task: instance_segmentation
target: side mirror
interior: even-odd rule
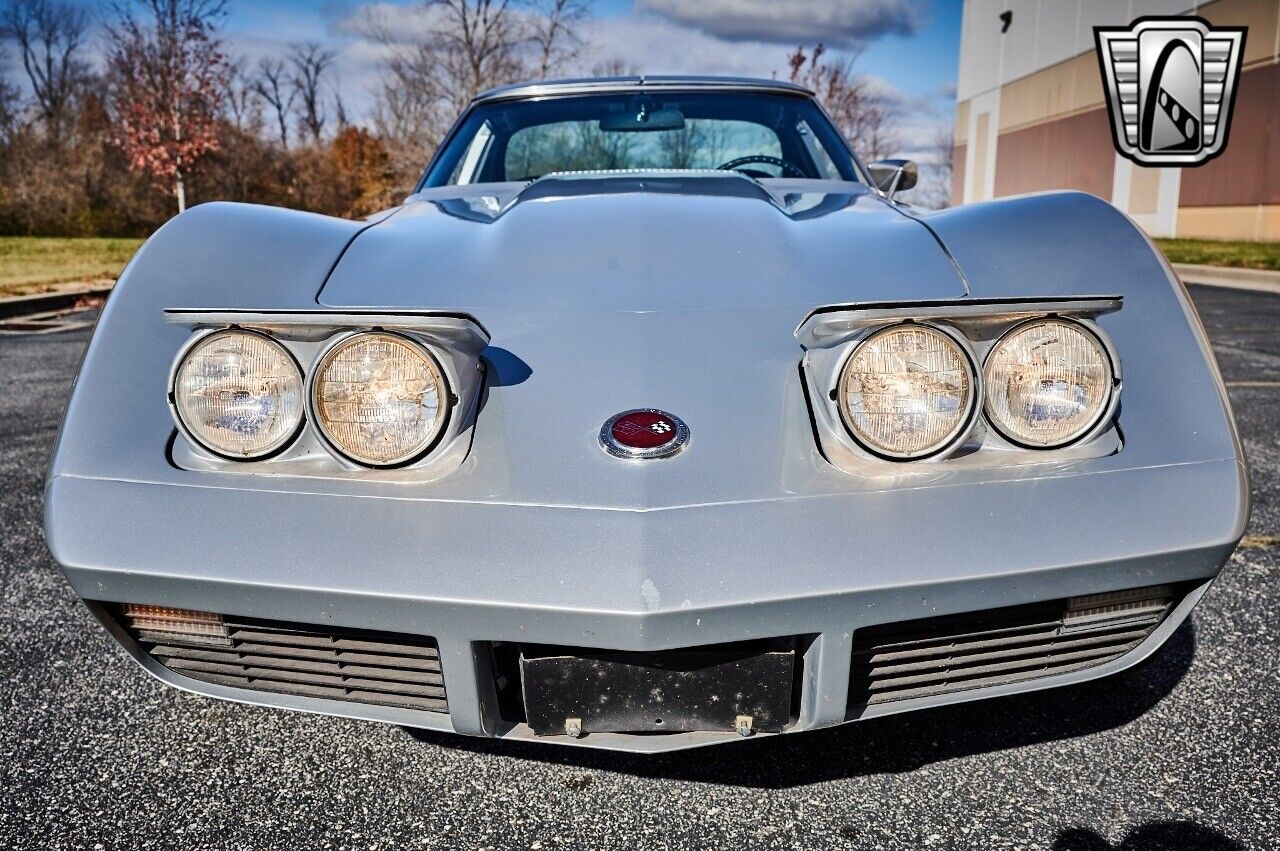
[[[914,187],[918,181],[918,167],[914,161],[903,159],[887,159],[874,162],[868,166],[877,187],[891,200],[898,191],[905,191]]]

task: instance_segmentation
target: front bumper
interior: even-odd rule
[[[46,508],[50,547],[75,589],[142,665],[170,685],[222,698],[484,736],[534,738],[527,726],[503,721],[494,686],[491,643],[513,642],[632,651],[662,650],[785,636],[807,635],[796,718],[787,733],[877,715],[1076,682],[1121,670],[1152,652],[1186,616],[1238,542],[1248,510],[1244,470],[1234,458],[1218,461],[986,483],[937,484],[858,493],[637,511],[375,497],[57,476],[50,482]],[[1125,655],[1088,669],[1010,684],[870,706],[850,714],[849,685],[854,633],[858,628],[1166,583],[1177,584],[1187,592],[1155,630]],[[257,618],[435,636],[448,692],[448,714],[233,688],[194,680],[155,663],[97,604],[108,602],[149,603]],[[538,737],[541,741],[638,751],[657,751],[735,740],[735,733],[695,732],[650,736],[603,733],[582,738]]]

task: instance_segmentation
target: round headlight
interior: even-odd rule
[[[838,393],[839,410],[850,433],[869,451],[899,459],[913,459],[931,455],[946,447],[966,429],[975,406],[974,371],[966,351],[946,333],[925,325],[904,324],[877,331],[856,345],[844,368]]]
[[[1014,328],[992,348],[985,365],[986,411],[991,424],[1011,442],[1038,448],[1051,448],[1068,444],[1093,430],[1108,408],[1113,390],[1113,372],[1110,358],[1098,337],[1079,323],[1056,319],[1036,320]]]
[[[175,372],[172,394],[178,420],[188,435],[208,450],[227,457],[245,460],[267,456],[289,443],[301,427],[304,405],[303,377],[297,363],[281,345],[260,333],[236,330],[211,333],[188,348]]]
[[[435,440],[446,420],[448,393],[443,374],[435,359],[420,345],[398,335],[376,332],[350,336],[333,347],[323,358],[313,380],[312,401],[316,423],[330,443],[349,459],[368,466],[391,466],[405,462],[424,452]]]

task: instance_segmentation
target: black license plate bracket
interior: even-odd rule
[[[784,640],[654,652],[622,652],[554,647],[522,647],[520,661],[524,708],[529,726],[539,735],[565,734],[567,722],[576,722],[582,732],[668,733],[706,731],[733,732],[741,716],[750,716],[752,732],[780,731],[790,720],[797,665],[794,641]]]

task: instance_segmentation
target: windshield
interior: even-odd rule
[[[488,103],[476,107],[442,150],[423,183],[427,187],[531,180],[555,172],[642,169],[684,170],[733,169],[757,178],[800,178],[857,181],[859,173],[846,147],[823,113],[808,98],[778,94],[731,92],[638,93],[629,92]]]

